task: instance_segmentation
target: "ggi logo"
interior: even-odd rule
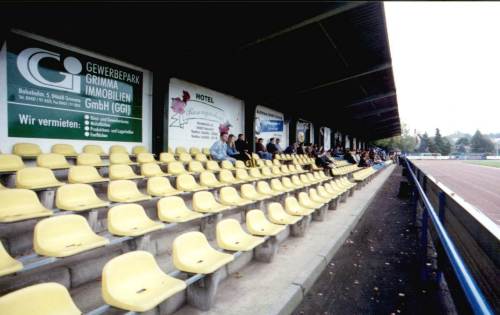
[[[60,54],[39,48],[26,48],[17,56],[17,67],[22,76],[31,83],[37,86],[75,93],[80,93],[81,78],[77,75],[82,71],[82,65],[80,61],[74,57],[66,57],[63,62],[64,68],[67,72],[59,72],[59,74],[63,76],[63,80],[57,82],[49,81],[40,74],[39,69],[39,64],[42,59],[47,58],[51,58],[60,61]]]

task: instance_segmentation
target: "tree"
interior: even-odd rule
[[[420,145],[417,151],[423,153],[429,152],[429,142],[430,140],[426,131],[423,136],[420,137],[421,139]]]
[[[384,139],[378,140],[373,143],[376,146],[384,148],[390,151],[393,150],[400,150],[403,152],[414,152],[416,144],[416,140],[414,136],[411,136],[410,131],[404,123],[402,126],[402,135]]]
[[[446,138],[443,138],[443,141],[440,153],[443,155],[449,155],[451,152],[451,145],[450,141]]]
[[[470,142],[468,138],[466,137],[461,137],[463,138],[459,138],[456,142],[455,145],[459,146],[462,145],[466,146],[470,145]]]
[[[437,145],[434,140],[434,138],[429,138],[428,141],[428,151],[431,153],[440,153],[439,149]]]
[[[435,146],[435,153],[440,153],[444,156],[443,151],[446,151],[443,137],[441,136],[439,128],[436,128],[436,131],[435,136],[433,139]],[[449,142],[448,143],[449,145]]]
[[[492,141],[487,137],[482,135],[480,131],[478,129],[471,139],[470,143],[471,145],[471,152],[476,153],[494,153],[495,151],[495,147]]]

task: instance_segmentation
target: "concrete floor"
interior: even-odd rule
[[[396,166],[392,165],[383,170],[367,185],[359,190],[336,210],[328,212],[326,220],[322,222],[312,222],[304,238],[289,238],[281,244],[277,254],[272,263],[263,263],[253,262],[237,273],[232,275],[221,283],[214,306],[210,311],[203,312],[186,305],[178,311],[174,315],[191,315],[202,314],[213,315],[230,314],[247,315],[288,314],[292,313],[302,300],[306,291],[310,289],[327,265],[335,253],[343,244],[360,219],[376,193],[384,184]]]

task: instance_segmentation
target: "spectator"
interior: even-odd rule
[[[348,151],[344,154],[344,159],[348,162],[352,164],[357,164],[357,163],[351,151],[350,150],[346,150]]]
[[[305,154],[303,143],[300,143],[297,148],[296,153],[299,154]]]
[[[227,147],[227,155],[236,159],[238,159],[240,152],[236,149],[235,142],[235,136],[232,134],[230,134],[228,138]]]
[[[227,155],[227,151],[228,133],[223,131],[220,135],[220,139],[218,140],[212,145],[210,149],[211,158],[217,161],[229,160],[233,163],[236,161],[235,158],[231,157]]]
[[[267,152],[266,148],[263,143],[263,138],[259,138],[257,141],[256,146],[256,151],[262,159],[271,160],[272,160],[272,155],[268,152]]]
[[[235,147],[236,149],[239,153],[239,159],[238,157],[236,158],[243,161],[247,161],[251,159],[250,151],[248,143],[245,138],[245,134],[240,134],[239,133],[238,138],[235,142]]]
[[[299,143],[295,142],[294,143],[289,145],[285,150],[284,153],[287,154],[296,154],[297,152],[298,144]]]
[[[275,145],[277,149],[277,153],[282,153],[283,151],[283,150],[280,145],[280,138],[276,138]]]
[[[275,144],[275,138],[270,138],[269,142],[266,147],[266,149],[270,154],[274,156],[274,154],[278,151]]]
[[[360,167],[366,167],[370,166],[369,163],[369,154],[366,152],[364,152],[361,156],[360,161],[358,165]]]

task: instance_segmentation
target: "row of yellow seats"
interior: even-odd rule
[[[355,181],[363,181],[370,176],[376,172],[375,168],[369,167],[358,171],[357,171],[352,174]]]
[[[191,147],[188,152],[187,147],[180,146],[176,147],[175,151],[169,146],[167,152],[178,156],[182,154],[189,154],[193,156],[194,156],[201,153],[207,156],[211,156],[210,149],[208,148],[203,148],[201,149],[197,147]]]
[[[13,154],[23,157],[35,157],[42,154],[42,151],[39,145],[34,143],[18,143],[13,146],[12,151]],[[71,144],[54,144],[51,148],[51,153],[60,154],[64,156],[77,156],[78,153]],[[100,145],[85,145],[82,150],[82,153],[88,153],[100,155],[106,155],[103,149]],[[122,145],[112,145],[109,149],[109,154],[116,153],[124,153],[128,154],[127,149]],[[132,148],[132,154],[136,155],[140,153],[144,153],[148,152],[147,147],[139,145]]]
[[[345,175],[355,171],[359,170],[359,167],[356,165],[349,164],[351,165],[334,168],[331,170],[333,175],[339,176],[340,175]]]
[[[332,163],[337,167],[341,167],[350,165],[352,164],[347,161],[343,160],[339,160],[331,159]]]
[[[186,289],[186,283],[165,273],[158,265],[153,255],[144,251],[132,251],[116,257],[107,262],[102,271],[102,297],[107,304],[117,308],[135,312],[144,312],[149,311],[174,294]],[[217,244],[222,249],[230,251],[249,251],[266,241],[262,236],[270,236],[275,235],[282,231],[287,224],[292,224],[298,221],[300,217],[290,215],[283,211],[280,203],[273,203],[268,205],[269,221],[261,210],[255,209],[248,212],[246,218],[246,224],[248,232],[245,232],[238,221],[233,219],[227,219],[218,223],[216,229]],[[33,285],[10,293],[0,298],[0,313],[5,315],[30,314],[34,313],[42,315],[55,314],[81,314],[65,287],[56,283],[44,283]],[[210,274],[234,260],[234,255],[221,252],[212,247],[201,232],[188,232],[177,237],[173,243],[172,260],[175,267],[181,271],[193,274]],[[80,221],[84,218],[76,216],[71,219]],[[283,223],[284,217],[288,223]]]

